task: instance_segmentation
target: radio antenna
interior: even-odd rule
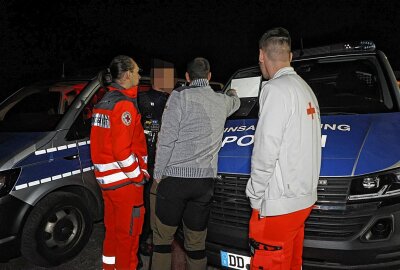
[[[65,78],[65,64],[63,61],[62,66],[62,71],[61,78]]]
[[[303,39],[302,37],[300,40],[300,47],[301,47],[300,51],[300,55],[301,57],[304,53],[303,40]]]

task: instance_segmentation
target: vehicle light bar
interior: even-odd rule
[[[376,44],[372,41],[359,41],[357,42],[340,43],[324,46],[293,51],[293,56],[294,58],[298,58],[308,56],[320,55],[327,54],[336,53],[351,52],[368,51],[373,52],[376,48]]]

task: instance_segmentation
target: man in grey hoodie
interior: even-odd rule
[[[157,145],[152,194],[156,193],[155,212],[155,219],[152,223],[154,248],[152,262],[152,270],[171,270],[171,245],[177,228],[182,220],[185,239],[187,270],[206,270],[207,262],[205,252],[205,242],[207,226],[214,184],[214,178],[217,174],[218,152],[220,148],[226,118],[237,110],[240,105],[240,100],[234,90],[229,90],[226,94],[214,92],[209,83],[211,75],[209,62],[204,58],[196,58],[187,65],[186,79],[191,85],[178,88],[171,93],[163,114],[161,128]]]

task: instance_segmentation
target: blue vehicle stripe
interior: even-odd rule
[[[385,113],[383,114],[343,115],[327,116],[321,116],[322,121],[321,130],[323,144],[322,153],[321,176],[330,177],[341,177],[366,174],[380,171],[400,165],[400,113]],[[253,129],[256,125],[258,119],[244,119],[240,120],[228,120],[225,126],[225,130],[223,138],[223,147],[220,149],[218,171],[219,173],[250,174],[251,166],[250,166],[254,135]]]

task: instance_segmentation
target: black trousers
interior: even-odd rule
[[[177,228],[182,221],[185,240],[184,244],[186,252],[187,269],[192,270],[205,269],[207,264],[205,249],[205,241],[214,187],[214,178],[186,178],[168,177],[160,181],[156,188],[153,182],[153,189],[156,193],[155,204],[155,222],[153,222],[153,237],[154,249],[152,261],[152,269],[162,270],[170,269],[171,265],[171,245]]]

